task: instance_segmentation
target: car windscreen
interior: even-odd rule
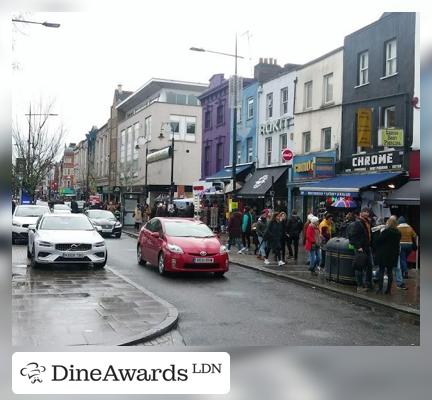
[[[66,215],[62,215],[57,217],[52,216],[44,218],[42,220],[39,227],[40,230],[84,230],[88,231],[95,230],[93,226],[90,222],[87,217],[79,218],[73,217],[69,217]]]
[[[42,206],[38,207],[18,206],[15,211],[15,216],[20,217],[38,217],[46,213],[49,213],[50,211],[48,207],[44,207]]]
[[[89,210],[87,213],[88,217],[94,219],[110,219],[114,220],[116,219],[113,213],[109,211],[103,210]]]
[[[177,222],[173,221],[171,222],[165,222],[165,228],[167,236],[180,237],[195,237],[199,238],[214,237],[214,233],[209,229],[207,225],[203,224],[198,224],[191,222]]]

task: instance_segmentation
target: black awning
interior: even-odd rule
[[[288,169],[288,166],[282,167],[276,167],[257,169],[252,176],[244,185],[241,190],[237,193],[237,197],[241,198],[245,198],[264,197],[271,188],[272,186],[272,176],[274,179],[274,183],[276,183]]]
[[[413,180],[409,181],[398,189],[393,191],[386,199],[386,203],[390,205],[420,205],[420,180]]]

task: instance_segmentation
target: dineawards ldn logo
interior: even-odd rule
[[[33,384],[37,382],[42,383],[41,373],[42,375],[46,370],[45,366],[39,365],[38,363],[34,362],[29,362],[25,367],[20,370],[20,374],[23,376],[27,376],[28,378],[31,382]]]

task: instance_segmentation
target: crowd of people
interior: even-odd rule
[[[228,238],[228,252],[236,245],[239,254],[252,252],[251,243],[255,244],[254,253],[266,265],[270,264],[269,257],[271,253],[279,266],[284,266],[290,258],[298,262],[299,244],[302,240],[308,258],[306,262],[312,275],[317,275],[317,270],[325,269],[326,255],[326,245],[331,238],[336,236],[348,239],[349,247],[354,253],[353,265],[357,282],[357,292],[374,290],[373,279],[373,265],[379,266],[378,273],[378,293],[390,294],[393,280],[393,272],[395,272],[397,287],[403,291],[407,288],[404,281],[408,276],[408,257],[412,250],[417,250],[417,235],[413,228],[408,224],[403,216],[399,217],[392,216],[385,220],[374,218],[370,209],[365,207],[358,212],[350,212],[346,214],[345,219],[337,231],[333,219],[333,215],[327,211],[320,220],[311,210],[304,224],[294,208],[289,217],[283,212],[272,212],[268,209],[264,209],[258,217],[252,208],[246,206],[242,212],[235,210],[230,214],[227,226]],[[387,271],[388,283],[384,292],[384,277]]]

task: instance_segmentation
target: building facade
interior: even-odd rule
[[[71,142],[68,146],[65,145],[64,153],[62,159],[60,163],[60,179],[59,192],[61,196],[66,197],[71,197],[75,196],[75,183],[74,160],[74,152],[76,144]]]
[[[96,136],[95,145],[94,168],[94,172],[96,185],[96,189],[97,193],[102,194],[103,201],[108,201],[111,190],[109,183],[110,149],[110,131],[107,123],[98,129]]]

